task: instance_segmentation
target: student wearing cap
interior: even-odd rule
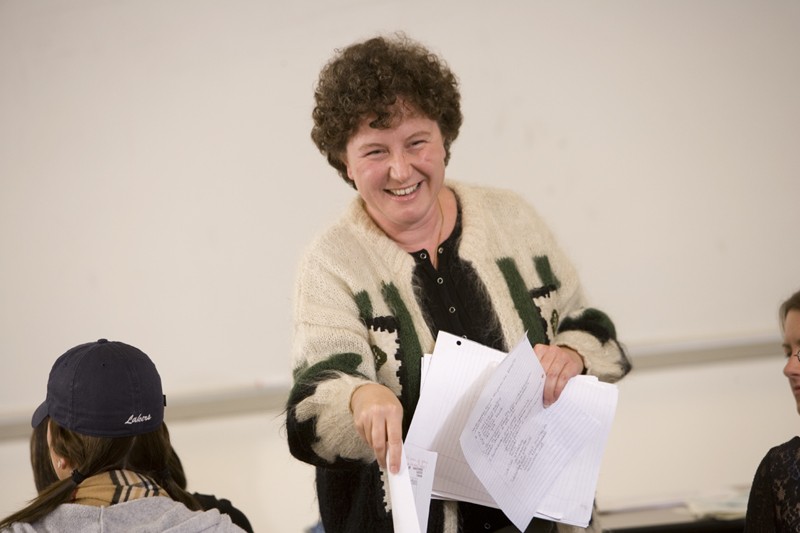
[[[127,531],[134,527],[140,530],[186,533],[201,531],[226,532],[242,531],[229,517],[216,511],[200,511],[199,503],[173,480],[166,469],[171,448],[163,419],[165,401],[158,372],[148,356],[133,346],[102,339],[74,347],[57,359],[50,373],[46,399],[33,414],[32,425],[35,429],[45,422],[47,444],[53,470],[58,480],[47,487],[26,507],[0,521],[0,529],[5,532],[54,531]],[[149,469],[134,465],[129,461],[135,453],[151,458]]]
[[[145,471],[171,494],[170,482],[175,482],[181,490],[187,490],[187,480],[181,461],[171,444],[170,452],[165,462],[163,454],[153,446],[148,445],[149,440],[145,438],[137,438],[128,459],[128,467],[135,466],[137,471]],[[30,440],[30,450],[32,471],[36,489],[39,494],[58,480],[53,467],[47,442],[47,430],[50,418],[46,418],[33,429]],[[221,513],[229,515],[233,523],[249,533],[253,533],[253,529],[246,515],[227,499],[218,499],[215,495],[192,492],[191,495],[203,510],[216,509]],[[162,429],[165,438],[169,439],[167,424],[163,422]]]

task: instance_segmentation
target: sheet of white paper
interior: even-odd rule
[[[438,453],[432,497],[472,502],[500,508],[519,526],[536,516],[585,527],[590,517],[603,452],[616,407],[617,386],[599,382],[594,376],[577,376],[570,381],[558,401],[545,410],[542,404],[543,377],[539,363],[525,337],[514,350],[528,351],[528,378],[542,382],[533,386],[529,383],[514,392],[506,381],[502,392],[513,395],[506,414],[494,413],[485,416],[507,450],[517,450],[516,463],[508,463],[503,475],[494,473],[495,466],[485,466],[483,476],[496,477],[493,488],[496,493],[498,485],[523,496],[508,496],[502,505],[492,496],[476,473],[482,467],[469,464],[460,441],[472,412],[483,413],[477,399],[492,388],[489,383],[500,362],[508,359],[506,354],[456,336],[440,332],[434,352],[423,366],[421,395],[405,443],[408,448],[412,446]],[[540,442],[522,439],[525,418],[517,415],[526,409],[548,428]],[[511,490],[502,475],[512,478]],[[521,399],[530,394],[527,404]],[[490,430],[484,437],[496,435]],[[487,487],[492,483],[486,478]]]
[[[427,528],[421,528],[417,512],[405,450],[401,451],[401,462],[398,474],[393,474],[387,471],[389,485],[389,489],[392,508],[393,525],[395,533],[420,533]],[[388,451],[387,453],[387,463],[388,461]]]
[[[404,448],[408,466],[410,480],[415,502],[416,509],[421,531],[426,531],[427,527],[433,483],[435,473],[437,457],[436,453],[406,444]]]
[[[616,386],[598,381],[595,376],[577,376],[571,380],[570,393],[587,413],[600,422],[600,430],[578,453],[559,476],[537,511],[536,516],[555,519],[565,523],[585,527],[590,517],[598,480],[601,462],[614,416],[618,399],[618,390]],[[549,409],[559,408],[560,400]]]
[[[420,367],[421,371],[420,372],[420,389],[424,388],[425,380],[432,356],[431,354],[424,354],[422,358]]]
[[[599,419],[586,409],[582,383],[589,383],[590,387],[597,383],[596,378],[581,376],[570,380],[556,403],[547,409],[543,407],[544,372],[527,338],[523,338],[486,383],[473,411],[466,422],[460,440],[464,455],[470,467],[499,506],[519,529],[524,530],[535,514],[585,526],[590,516],[596,478],[589,480],[592,492],[576,506],[581,509],[588,507],[589,514],[575,518],[571,513],[567,521],[565,508],[575,509],[575,490],[585,495],[586,478],[577,470],[578,479],[585,479],[576,486],[574,479],[565,478],[568,492],[558,488],[558,482],[576,461],[576,455],[590,443],[601,442],[601,455],[610,421]],[[590,450],[588,457],[597,461],[597,455]],[[560,499],[566,498],[571,505],[566,505]]]
[[[440,498],[457,499],[497,507],[467,463],[459,443],[459,437],[468,416],[484,384],[497,364],[506,354],[460,337],[440,331],[424,380],[424,385],[405,442],[405,444],[438,453],[436,473],[433,485],[433,495]]]

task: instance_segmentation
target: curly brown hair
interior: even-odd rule
[[[365,117],[376,117],[369,123],[370,127],[383,129],[391,127],[393,121],[401,111],[395,104],[400,100],[439,124],[445,150],[445,164],[449,161],[451,144],[457,138],[463,119],[460,107],[460,95],[457,78],[443,59],[401,33],[388,37],[380,36],[337,50],[335,56],[322,68],[315,92],[315,107],[312,114],[314,125],[311,132],[312,139],[320,151],[346,182],[355,187],[354,183],[349,179],[343,158],[347,143]]]

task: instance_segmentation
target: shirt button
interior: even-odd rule
[[[456,308],[451,306],[449,309],[449,312],[452,314],[456,312]]]
[[[441,285],[442,283],[443,285],[443,279],[444,278],[441,277],[437,278],[437,283]]]
[[[491,528],[491,524],[489,523],[485,523],[484,525],[484,529],[486,530],[490,530]]]
[[[441,254],[445,251],[444,250],[443,247],[439,247],[438,249],[438,253]]]
[[[423,253],[420,253],[420,258],[424,260],[425,259],[427,259],[427,254],[425,252],[421,252]]]

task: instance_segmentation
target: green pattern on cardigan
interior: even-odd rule
[[[505,280],[516,310],[527,332],[528,338],[532,345],[539,343],[548,343],[548,337],[542,323],[540,311],[533,300],[513,258],[507,257],[497,260],[497,264]]]
[[[359,310],[359,316],[363,322],[367,323],[369,319],[373,316],[373,309],[371,301],[369,295],[366,291],[359,291],[354,297],[357,306]]]
[[[551,267],[549,259],[547,256],[534,256],[534,264],[537,272],[543,284],[543,286],[552,290],[557,290],[561,287],[561,283],[555,275]]]
[[[557,291],[561,286],[561,282],[554,273],[549,260],[548,256],[534,256],[534,266],[543,284],[541,291],[541,296],[548,294],[552,291]],[[555,335],[558,332],[560,316],[557,310],[553,309],[549,318],[550,326]],[[537,295],[533,294],[530,296],[534,297]]]
[[[369,327],[372,322],[373,316],[373,308],[369,294],[365,291],[359,291],[354,297],[357,306],[359,310],[359,316],[363,323]],[[370,346],[375,362],[376,371],[379,371],[383,365],[388,361],[388,355],[380,347],[372,343]]]
[[[402,351],[399,355],[402,359],[400,367],[401,377],[401,383],[406,389],[402,393],[400,398],[404,408],[404,433],[408,428],[419,397],[420,391],[422,349],[415,329],[411,315],[396,286],[392,283],[382,283],[382,292],[384,299],[391,312],[398,321],[398,336],[400,341],[399,345]]]
[[[304,367],[298,367],[294,372],[295,383],[290,394],[293,394],[298,387],[317,381],[320,376],[328,372],[344,372],[351,375],[360,376],[364,375],[357,370],[362,361],[361,355],[350,352],[342,353],[334,354],[328,358],[313,365]]]

